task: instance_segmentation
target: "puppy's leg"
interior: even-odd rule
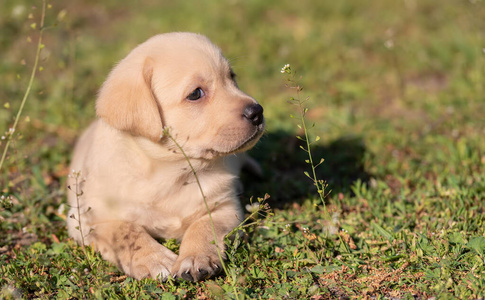
[[[103,258],[115,264],[124,272],[128,275],[137,279],[141,279],[147,277],[157,278],[159,275],[164,281],[170,275],[170,271],[177,257],[177,255],[153,239],[141,226],[135,224],[119,221],[121,222],[111,222],[94,225],[89,237],[88,242],[94,244],[96,250],[100,251]]]
[[[211,213],[217,238],[214,244],[214,236],[208,214],[204,216],[195,222],[191,224],[185,233],[180,247],[179,256],[172,269],[172,274],[174,277],[183,278],[190,281],[199,281],[210,277],[218,273],[222,270],[222,264],[219,258],[216,243],[219,248],[223,259],[225,258],[224,249],[224,238],[239,222],[236,217],[237,212],[228,213],[227,211],[221,211]]]

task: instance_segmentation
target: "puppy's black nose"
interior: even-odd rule
[[[263,114],[263,108],[261,105],[257,104],[252,104],[248,106],[247,106],[244,111],[243,116],[249,120],[252,124],[256,126],[261,124],[262,123],[264,119]]]

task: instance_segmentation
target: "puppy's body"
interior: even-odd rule
[[[69,197],[72,218],[68,220],[69,234],[78,241],[93,245],[108,260],[116,264],[127,274],[136,278],[161,276],[165,278],[170,274],[192,280],[199,280],[213,275],[221,269],[207,210],[198,185],[185,157],[171,139],[163,135],[163,126],[169,127],[170,134],[181,146],[195,169],[211,212],[217,237],[217,246],[223,251],[223,237],[241,222],[242,216],[236,193],[238,174],[245,154],[233,154],[250,148],[259,138],[264,128],[262,110],[255,100],[241,92],[235,83],[231,69],[219,50],[203,36],[186,33],[174,33],[156,36],[133,50],[111,73],[101,90],[97,103],[97,113],[100,118],[89,127],[77,144],[71,165],[72,169],[80,171],[85,180],[76,187],[84,192],[79,198],[72,192]],[[178,256],[158,243],[153,238],[175,238],[183,242]]]

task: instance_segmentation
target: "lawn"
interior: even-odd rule
[[[416,299],[440,298],[476,299],[485,297],[485,1],[479,0],[330,1],[303,0],[164,1],[142,0],[129,2],[80,0],[47,2],[44,27],[41,23],[43,1],[9,0],[0,3],[0,115],[1,153],[9,140],[9,148],[0,172],[0,298],[197,299],[274,299],[383,298]],[[219,45],[237,73],[239,86],[264,106],[268,131],[251,153],[264,167],[263,180],[242,174],[246,192],[241,198],[243,207],[259,199],[266,199],[252,219],[241,228],[247,233],[227,239],[227,274],[202,282],[134,280],[125,276],[89,248],[78,247],[69,237],[65,226],[68,166],[75,140],[94,117],[95,94],[113,66],[138,44],[155,34],[173,31],[201,32]],[[298,107],[288,100],[298,97],[308,109],[304,117],[315,166],[324,157],[324,162],[316,168],[316,178],[325,181],[324,205],[312,180],[312,170],[305,144],[297,137],[304,137]],[[42,45],[36,74],[20,117],[16,118],[29,83],[42,26]],[[287,87],[291,74],[279,72],[288,63],[302,91]],[[160,241],[176,252],[176,241]],[[18,119],[15,132],[8,131]]]

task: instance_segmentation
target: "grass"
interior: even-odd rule
[[[162,1],[138,1],[120,6],[116,1],[74,1],[68,3],[52,2],[46,13],[39,67],[0,174],[0,298],[135,298],[139,299],[232,298],[295,299],[358,298],[452,298],[471,299],[485,297],[485,234],[484,230],[485,172],[485,88],[485,10],[483,1],[449,1],[437,4],[433,1],[308,1]],[[247,234],[229,242],[226,266],[229,274],[199,283],[129,279],[94,253],[87,254],[68,237],[65,225],[66,180],[70,155],[76,138],[94,117],[95,94],[114,63],[151,35],[174,30],[202,32],[211,38],[232,62],[242,89],[259,100],[265,109],[267,132],[251,154],[262,163],[266,180],[257,181],[243,174],[246,190],[241,200],[245,206],[252,196],[272,195],[266,201],[272,212],[258,217],[256,225],[245,227]],[[42,4],[38,1],[6,1],[0,11],[0,75],[0,132],[8,132],[19,110],[35,60]],[[280,68],[289,63],[301,76],[301,99],[307,99],[306,124],[316,124],[309,132],[311,141],[321,137],[311,148],[315,162],[326,159],[315,171],[318,178],[326,180],[325,203],[332,220],[326,219],[316,186],[304,173],[312,171],[296,137],[305,135],[288,115],[298,115],[295,106],[285,103],[296,94],[286,87]],[[172,240],[162,242],[176,252],[179,246]]]

